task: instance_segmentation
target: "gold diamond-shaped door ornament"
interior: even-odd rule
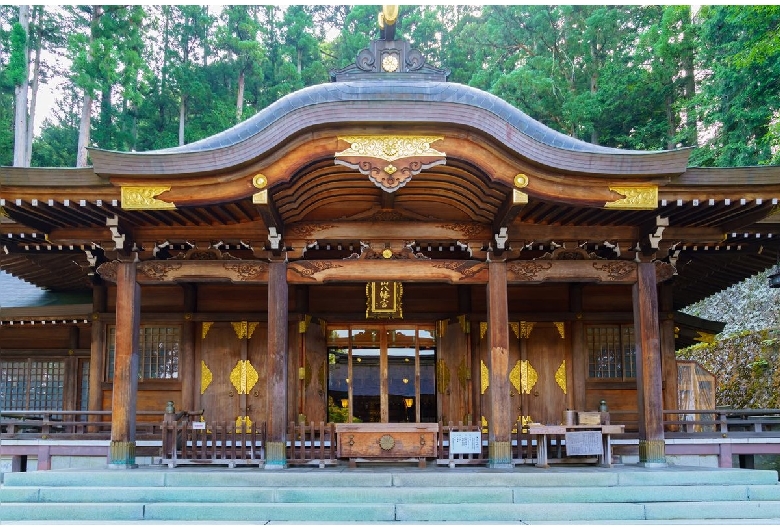
[[[249,360],[239,360],[233,369],[230,374],[230,380],[239,395],[244,394],[249,394],[259,379],[259,375]]]
[[[522,393],[529,394],[537,382],[538,380],[538,373],[527,360],[520,361],[520,373],[521,389]]]
[[[555,379],[558,385],[562,390],[565,396],[567,392],[566,367],[565,358],[555,373]]]
[[[201,361],[201,395],[203,395],[211,383],[213,379],[213,374],[209,368],[204,361]]]

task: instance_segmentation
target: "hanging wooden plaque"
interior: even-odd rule
[[[366,314],[366,318],[382,318],[391,319],[395,318],[399,319],[403,319],[402,306],[402,299],[403,291],[402,282],[394,281],[372,281],[367,283],[366,288],[367,305]]]

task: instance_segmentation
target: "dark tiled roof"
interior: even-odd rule
[[[487,92],[461,84],[444,82],[412,81],[402,79],[386,78],[381,81],[357,81],[323,84],[305,88],[283,97],[251,118],[223,132],[202,140],[182,146],[138,154],[187,153],[202,152],[232,146],[259,133],[290,112],[309,106],[325,103],[352,101],[368,102],[375,101],[396,101],[400,104],[406,101],[440,103],[454,103],[469,106],[488,111],[510,124],[521,133],[537,141],[553,147],[582,153],[603,154],[647,154],[651,151],[635,151],[611,148],[595,145],[570,137],[545,126],[503,100]]]

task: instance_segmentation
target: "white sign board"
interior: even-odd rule
[[[584,431],[582,432],[566,432],[565,436],[566,452],[567,456],[580,455],[602,455],[602,433],[599,431]]]
[[[449,444],[450,454],[477,454],[481,452],[481,432],[450,432]]]
[[[192,429],[195,430],[202,430],[206,428],[205,423],[206,422],[196,421],[192,423]]]

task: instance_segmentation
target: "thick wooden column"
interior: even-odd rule
[[[509,380],[509,337],[506,262],[490,261],[489,266],[489,279],[487,287],[489,350],[488,356],[489,364],[490,418],[488,436],[489,468],[512,468],[511,445],[512,415],[511,410]]]
[[[181,327],[181,336],[179,366],[179,370],[182,383],[181,392],[181,402],[178,406],[180,410],[187,411],[195,410],[196,394],[198,386],[195,381],[196,373],[195,348],[196,332],[196,324],[192,319],[193,314],[197,311],[197,290],[194,284],[188,283],[182,285],[184,297],[184,303],[185,319]]]
[[[665,454],[663,420],[662,372],[655,265],[651,263],[638,263],[637,282],[633,287],[634,330],[636,343],[637,371],[637,390],[639,417],[639,444],[640,464],[651,465],[666,465]]]
[[[675,330],[673,304],[673,292],[670,284],[665,283],[660,285],[660,313],[661,317],[660,326],[660,342],[663,376],[663,403],[664,409],[678,409],[678,375],[675,346]]]
[[[136,410],[139,356],[138,352],[140,319],[140,287],[136,281],[136,262],[121,262],[117,268],[116,331],[115,360],[112,399],[112,417],[109,462],[109,468],[121,468],[136,467],[135,459],[136,439]]]
[[[287,385],[288,339],[288,301],[287,262],[279,261],[269,263],[268,304],[268,347],[267,370],[267,393],[269,406],[267,428],[266,469],[281,469],[286,467],[286,425],[288,413]]]
[[[91,344],[89,374],[88,405],[89,410],[103,410],[103,394],[102,385],[104,373],[104,367],[106,336],[105,324],[100,319],[100,314],[106,311],[107,294],[105,285],[94,285],[93,290],[93,305],[91,323]],[[93,415],[88,419],[92,422],[102,421],[101,417]],[[97,426],[89,427],[90,432],[97,432]]]
[[[570,284],[570,309],[575,315],[577,319],[571,322],[572,342],[572,378],[571,391],[567,397],[567,405],[573,410],[587,410],[586,399],[586,387],[585,383],[588,372],[588,357],[584,324],[582,320],[582,284]]]

